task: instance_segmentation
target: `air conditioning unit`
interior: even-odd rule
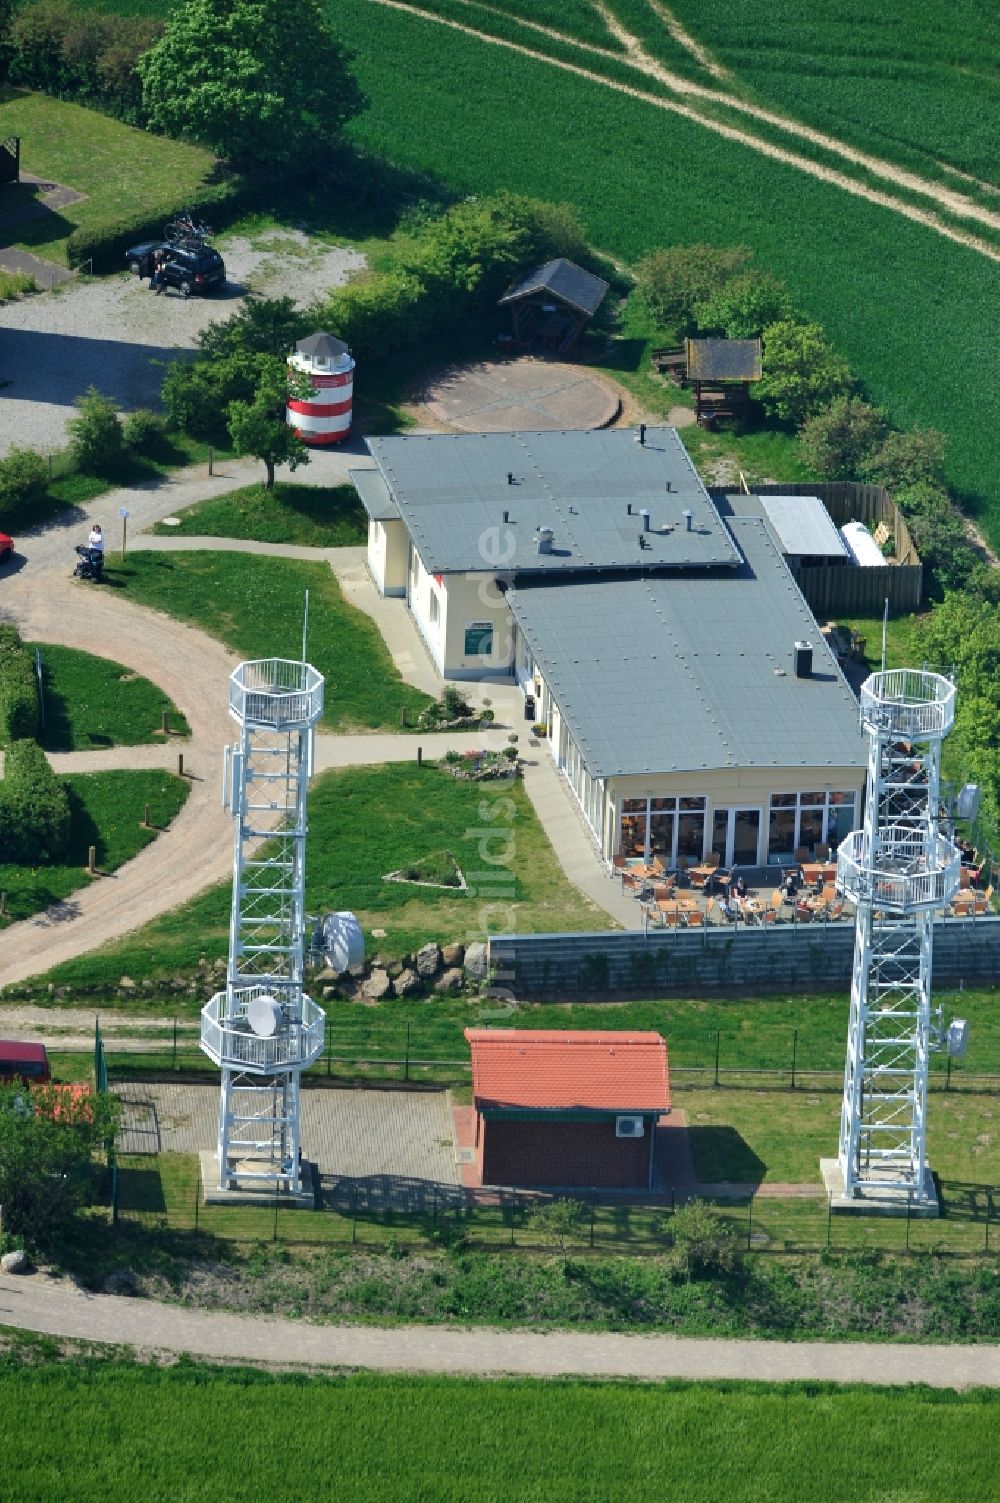
[[[632,1115],[618,1115],[616,1119],[616,1138],[641,1138],[644,1134],[644,1122],[642,1116]]]

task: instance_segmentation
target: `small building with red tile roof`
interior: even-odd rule
[[[656,1122],[671,1107],[666,1042],[657,1032],[567,1030],[469,1029],[464,1034],[471,1047],[477,1159],[482,1184],[541,1187],[647,1190],[654,1184]]]

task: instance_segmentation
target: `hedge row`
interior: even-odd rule
[[[115,216],[77,227],[68,237],[67,254],[70,266],[77,267],[92,261],[94,272],[122,271],[125,252],[138,242],[162,239],[165,223],[178,206],[173,203],[156,211],[145,210],[132,216]],[[217,224],[232,219],[251,206],[251,190],[244,180],[235,178],[205,190],[184,204],[198,218]]]
[[[17,628],[9,624],[0,624],[0,746],[6,746],[13,742],[37,737],[40,727],[37,688],[31,655],[24,646]]]
[[[41,747],[33,740],[14,740],[6,751],[4,777],[0,784],[0,850],[4,863],[33,865],[58,861],[66,855],[70,839],[71,813],[66,785],[53,772]]]

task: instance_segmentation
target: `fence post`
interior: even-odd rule
[[[169,712],[166,708],[162,710],[161,728],[161,732],[165,737],[169,735]]]
[[[831,1248],[832,1226],[832,1192],[828,1192],[828,1209],[827,1232],[827,1238],[826,1245],[828,1252]]]
[[[721,1035],[721,1030],[717,1028],[716,1033],[715,1064],[714,1069],[714,1083],[715,1087],[719,1087],[719,1071],[720,1057]]]
[[[327,1077],[329,1080],[331,1073],[331,1039],[328,1031],[326,1041],[326,1071]]]
[[[907,1191],[907,1206],[905,1236],[905,1248],[909,1252],[910,1244],[910,1227],[912,1199],[912,1191]]]
[[[946,1091],[950,1091],[951,1074],[952,1064],[952,1057],[949,1052],[946,1057],[946,1083],[945,1087]]]
[[[352,1246],[356,1243],[357,1196],[356,1185],[352,1181],[351,1190],[351,1207],[352,1221],[351,1236]]]
[[[992,1190],[987,1190],[986,1216],[985,1237],[985,1251],[989,1252],[990,1228],[990,1224],[993,1206]]]
[[[278,1182],[276,1180],[275,1189],[274,1211],[273,1224],[273,1230],[272,1241],[277,1242],[278,1224],[278,1218],[279,1196]]]
[[[177,1037],[178,1023],[176,1017],[173,1021],[172,1067],[172,1070],[177,1071]]]
[[[748,1252],[751,1248],[752,1236],[752,1223],[753,1205],[754,1197],[752,1192],[748,1204],[748,1220],[747,1243]]]
[[[436,1229],[437,1223],[437,1183],[434,1181],[433,1188],[432,1220],[432,1224]]]
[[[590,1234],[589,1245],[592,1250],[595,1244],[595,1229],[596,1207],[596,1195],[592,1194],[591,1203]]]
[[[405,1026],[405,1049],[404,1072],[404,1081],[408,1083],[409,1079],[410,1045],[410,1020],[408,1019]]]
[[[791,1079],[791,1090],[796,1089],[796,1070],[797,1048],[797,1028],[793,1029],[792,1050]]]
[[[194,1227],[197,1231],[199,1223],[199,1206],[200,1200],[199,1185],[196,1180],[194,1188]]]
[[[511,1217],[510,1228],[511,1226],[510,1243],[511,1247],[516,1246],[515,1225],[516,1221],[517,1201],[517,1195],[515,1190],[512,1195]]]
[[[110,1156],[111,1184],[111,1200],[112,1226],[117,1226],[119,1217],[118,1210],[118,1176],[117,1157],[113,1149]]]

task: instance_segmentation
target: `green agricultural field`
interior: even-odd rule
[[[270,492],[261,483],[196,503],[179,513],[180,526],[166,527],[161,521],[152,530],[157,534],[169,536],[201,536],[222,537],[323,548],[365,545],[367,538],[367,517],[353,485],[327,487],[278,482]]]
[[[878,204],[870,203],[637,98],[409,14],[361,0],[339,0],[334,24],[357,55],[355,67],[373,105],[350,129],[366,147],[464,191],[489,191],[502,186],[577,205],[592,241],[629,261],[660,243],[698,239],[751,244],[762,264],[786,281],[799,304],[821,321],[876,399],[887,405],[898,425],[937,425],[950,436],[949,476],[995,539],[1000,539],[1000,462],[982,414],[997,405],[992,316],[1000,291],[998,264]],[[968,370],[978,372],[978,400],[968,401]],[[633,83],[650,94],[654,81],[633,73]]]
[[[54,1341],[11,1349],[0,1372],[4,1409],[19,1420],[5,1427],[5,1468],[16,1480],[19,1503],[50,1503],[71,1477],[74,1503],[95,1503],[112,1495],[126,1503],[199,1503],[207,1497],[237,1497],[248,1503],[292,1496],[305,1502],[328,1498],[334,1474],[354,1503],[383,1499],[539,1503],[673,1496],[690,1503],[768,1499],[770,1503],[837,1503],[844,1495],[844,1467],[832,1460],[850,1456],[851,1495],[861,1503],[990,1497],[995,1475],[992,1445],[999,1404],[994,1394],[833,1387],[825,1385],[653,1384],[403,1377],[361,1374],[333,1377],[279,1376],[243,1369],[135,1364],[119,1356],[61,1358]],[[288,1413],[295,1415],[295,1444],[287,1447]],[[238,1414],[240,1423],[219,1425],[219,1414]]]
[[[69,788],[72,818],[71,847],[63,863],[29,868],[0,863],[0,889],[6,893],[10,921],[27,918],[93,881],[86,873],[89,846],[95,846],[97,868],[104,874],[112,873],[156,838],[157,829],[165,828],[181,809],[189,790],[186,782],[168,773],[152,770],[120,770],[68,776],[65,781]],[[150,829],[141,827],[146,804],[150,807]]]
[[[401,711],[406,710],[412,722],[429,701],[426,695],[404,683],[393,663],[375,623],[344,600],[336,580],[326,564],[230,553],[200,552],[169,554],[136,551],[121,564],[112,561],[105,574],[132,598],[205,630],[243,658],[271,656],[298,658],[301,652],[304,597],[307,589],[310,597],[308,658],[327,677],[323,727],[336,730],[373,729],[399,730]]]
[[[155,743],[163,740],[162,717],[166,711],[171,736],[188,736],[190,730],[183,716],[157,686],[117,662],[74,649],[50,644],[25,644],[41,653],[44,724],[40,742],[49,752],[72,752],[116,746]]]
[[[215,159],[202,148],[153,136],[94,111],[56,99],[7,87],[0,90],[0,138],[14,133],[22,137],[21,160],[23,169],[85,193],[83,201],[29,220],[17,227],[15,245],[38,253],[65,265],[67,240],[74,228],[117,219],[133,219],[137,214],[170,218],[179,203],[196,196],[204,187],[215,166]]]

